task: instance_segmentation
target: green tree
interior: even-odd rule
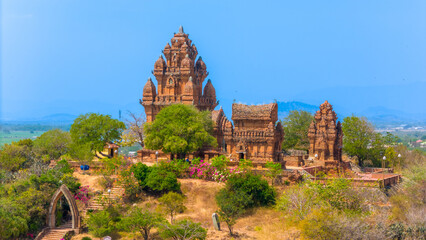
[[[47,156],[47,159],[52,160],[58,159],[61,156],[67,153],[69,149],[71,142],[71,137],[69,133],[59,129],[54,129],[48,131],[44,133],[34,141],[33,151],[39,156]]]
[[[143,209],[139,207],[134,207],[122,218],[121,225],[124,230],[134,232],[138,232],[142,235],[145,240],[149,239],[151,229],[158,226],[159,224],[164,222],[165,220],[160,214],[151,212]]]
[[[146,136],[145,141],[145,146],[149,149],[161,149],[163,152],[168,153],[177,154],[179,159],[183,159],[187,153],[195,151],[206,145],[217,146],[217,142],[215,138],[211,136],[211,132],[213,125],[211,118],[207,117],[208,113],[204,112],[199,112],[195,107],[181,104],[176,104],[165,108],[160,111],[153,122],[145,124],[145,132]]]
[[[274,181],[275,183],[278,179],[276,178],[281,174],[282,170],[282,166],[281,163],[269,162],[268,161],[265,165],[265,166],[268,170],[267,172],[267,176],[271,179],[272,185],[274,185]]]
[[[381,144],[380,135],[374,132],[374,129],[371,123],[365,118],[360,118],[353,115],[348,117],[344,118],[342,125],[342,130],[344,135],[343,140],[343,149],[348,155],[357,157],[360,166],[364,167],[364,160],[376,158],[377,152],[375,147]]]
[[[216,201],[219,207],[218,213],[221,219],[226,222],[229,231],[231,235],[234,235],[233,231],[233,227],[235,224],[237,219],[244,213],[246,208],[252,204],[252,198],[253,197],[242,191],[230,192],[224,188],[217,193],[216,197]]]
[[[13,239],[17,238],[28,230],[28,223],[29,217],[27,213],[23,207],[16,203],[7,199],[2,198],[4,199],[0,199],[0,240]]]
[[[89,144],[80,144],[72,143],[69,150],[69,154],[82,165],[88,164],[89,163],[93,160],[94,154]]]
[[[314,119],[313,115],[309,112],[303,111],[293,110],[295,111],[290,111],[289,115],[284,119],[281,122],[283,126],[285,136],[284,140],[282,144],[282,149],[285,150],[291,149],[308,150],[309,148],[308,130],[311,123]]]
[[[202,227],[200,223],[196,223],[191,221],[192,220],[185,219],[173,224],[166,224],[162,225],[162,228],[161,235],[164,239],[185,240],[202,240],[206,239],[207,234],[207,230]]]
[[[104,149],[106,143],[110,142],[114,142],[120,140],[122,133],[125,128],[125,124],[119,120],[113,119],[109,115],[105,115],[93,113],[87,113],[89,114],[81,115],[75,119],[71,127],[70,131],[72,140],[75,144],[80,145],[88,146],[91,151],[100,152]]]
[[[95,237],[99,237],[100,238],[110,234],[114,231],[114,224],[113,220],[108,211],[104,210],[96,212],[94,212],[89,214],[89,219],[88,217],[87,223],[89,230]]]
[[[187,208],[184,206],[184,202],[186,198],[184,195],[177,193],[173,192],[169,192],[158,199],[162,208],[163,208],[166,213],[170,214],[170,220],[172,224],[173,222],[173,218],[176,213],[184,212],[183,211]]]
[[[1,148],[0,153],[0,169],[4,169],[8,171],[17,171],[23,166],[25,162],[33,160],[32,159],[32,154],[31,150],[28,146],[24,145],[18,145],[17,143],[14,143],[10,144],[6,144]]]

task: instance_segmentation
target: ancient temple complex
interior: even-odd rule
[[[262,105],[256,105],[232,104],[232,117],[235,127],[226,117],[222,109],[214,111],[217,104],[215,89],[209,79],[203,89],[203,83],[208,75],[205,64],[200,56],[196,62],[198,51],[181,27],[171,40],[171,46],[168,42],[163,51],[164,59],[162,54],[155,63],[153,73],[157,82],[158,92],[150,77],[145,85],[143,91],[143,97],[140,101],[144,108],[148,122],[154,121],[156,115],[163,107],[177,103],[193,105],[199,109],[212,111],[212,119],[214,123],[214,134],[218,142],[218,149],[206,149],[199,155],[207,157],[222,154],[234,160],[249,159],[254,162],[281,161],[281,144],[283,140],[283,130],[280,123],[276,124],[278,117],[278,107],[277,103]],[[139,151],[141,157],[147,156],[152,157],[153,152],[149,150]]]
[[[333,109],[331,104],[326,100],[324,103],[320,105],[320,110],[316,112],[314,121],[310,124],[308,135],[310,143],[309,156],[310,158],[318,161],[324,165],[332,165],[342,161],[342,140],[343,136],[340,121],[336,123],[337,119],[337,116]]]
[[[167,43],[163,51],[165,59],[162,54],[155,63],[153,74],[157,82],[158,92],[151,78],[149,78],[143,89],[143,97],[139,102],[144,106],[147,120],[147,122],[153,121],[157,113],[164,107],[172,104],[179,103],[193,105],[200,110],[208,110],[213,111],[217,104],[215,89],[209,79],[203,90],[203,83],[208,75],[206,70],[206,66],[201,57],[195,62],[198,53],[197,49],[184,31],[182,26],[178,31],[171,40],[171,44]]]

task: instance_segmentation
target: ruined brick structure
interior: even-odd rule
[[[249,159],[255,162],[263,163],[267,161],[281,161],[281,145],[283,138],[283,130],[280,123],[276,124],[278,107],[276,103],[271,104],[251,106],[242,104],[232,104],[232,118],[236,127],[227,119],[222,109],[214,111],[217,104],[215,89],[209,79],[202,92],[203,83],[208,74],[206,66],[201,57],[195,62],[198,51],[181,26],[179,32],[175,34],[171,41],[171,45],[167,44],[163,51],[166,61],[161,55],[155,63],[153,73],[157,81],[158,92],[152,80],[149,78],[143,90],[143,98],[139,101],[145,109],[147,123],[153,121],[156,115],[163,107],[177,103],[193,105],[199,109],[212,111],[212,119],[214,123],[214,134],[218,142],[218,148],[214,149],[210,148],[203,149],[199,152],[191,154],[208,158],[215,155],[224,154],[234,160]],[[153,151],[145,149],[138,152],[140,158],[144,159],[153,158]],[[158,157],[166,157],[164,153],[160,152]]]
[[[222,109],[212,112],[213,120],[215,124],[215,135],[218,140],[218,144],[221,151],[230,158],[234,160],[245,159],[249,159],[256,163],[264,163],[268,161],[275,161],[277,162],[282,160],[281,145],[284,135],[282,127],[280,123],[276,123],[278,119],[278,106],[276,103],[261,105],[252,105],[238,104],[234,103],[232,106],[232,119],[235,126],[225,117]]]
[[[316,160],[324,166],[329,165],[335,165],[342,161],[342,139],[343,135],[340,121],[336,123],[337,117],[336,113],[334,112],[331,104],[327,101],[320,105],[320,110],[316,112],[314,121],[310,124],[308,135],[310,143],[309,158]]]
[[[153,121],[157,113],[164,107],[176,103],[180,103],[193,105],[200,110],[208,110],[212,111],[217,105],[215,89],[209,79],[203,91],[203,83],[207,76],[206,66],[201,57],[195,62],[198,52],[196,47],[184,32],[181,26],[178,31],[171,40],[171,46],[168,42],[163,51],[166,61],[161,54],[155,63],[153,73],[157,81],[158,91],[150,77],[143,89],[143,97],[139,102],[144,106],[147,120],[147,122]]]

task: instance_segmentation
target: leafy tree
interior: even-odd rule
[[[190,220],[186,219],[185,219],[173,224],[166,224],[162,225],[162,227],[161,236],[166,239],[183,240],[202,240],[206,239],[207,234],[207,230],[202,227],[200,223],[195,223]]]
[[[87,223],[89,230],[95,237],[99,237],[100,238],[110,234],[114,231],[114,223],[108,211],[104,210],[96,212],[94,212],[89,214],[89,218],[87,219]]]
[[[28,222],[29,217],[27,213],[23,207],[12,201],[5,199],[0,199],[0,239],[2,240],[11,239],[15,239],[28,230],[28,225],[27,220]]]
[[[226,222],[228,228],[231,235],[233,235],[233,227],[235,224],[237,219],[244,213],[246,208],[252,204],[252,198],[253,197],[242,191],[233,192],[231,193],[224,188],[217,193],[216,197],[216,201],[219,207],[218,213],[221,219]]]
[[[122,133],[125,128],[125,124],[119,120],[113,119],[109,115],[105,115],[93,113],[89,113],[84,115],[81,115],[75,119],[70,129],[71,137],[74,143],[78,145],[82,145],[87,146],[92,151],[96,151],[100,152],[105,148],[106,143],[120,140]]]
[[[377,148],[374,148],[381,144],[380,135],[375,133],[372,124],[365,118],[360,118],[353,115],[352,116],[344,118],[342,125],[342,130],[344,135],[343,140],[343,150],[351,156],[356,156],[359,162],[359,166],[364,166],[364,161],[368,159],[377,158]]]
[[[274,183],[277,179],[277,177],[281,174],[282,170],[282,168],[281,163],[269,162],[268,161],[265,165],[265,166],[268,170],[267,175],[270,179],[271,178],[272,185],[274,185]]]
[[[289,115],[284,119],[281,122],[283,126],[285,136],[284,140],[282,144],[282,149],[285,150],[291,149],[308,150],[309,148],[308,130],[311,123],[314,119],[313,115],[309,112],[303,111],[293,110],[295,111],[290,111]]]
[[[153,167],[146,179],[146,186],[148,189],[157,193],[163,193],[171,191],[177,192],[181,192],[180,185],[175,174],[173,172],[169,172],[165,170],[158,167]]]
[[[31,150],[28,146],[24,145],[20,145],[16,143],[11,143],[13,144],[6,144],[1,148],[0,153],[0,168],[9,171],[16,171],[20,169],[24,164],[26,162],[31,160],[32,158],[32,154]]]
[[[89,163],[93,160],[94,154],[89,144],[80,144],[72,143],[70,147],[69,152],[70,156],[74,158],[76,160],[82,165],[88,164]]]
[[[36,154],[40,156],[46,156],[50,160],[58,159],[61,156],[67,153],[71,142],[71,137],[69,133],[59,129],[54,129],[44,133],[34,141],[33,149]]]
[[[148,149],[161,149],[163,152],[168,153],[177,154],[179,159],[183,159],[186,153],[193,152],[206,145],[217,146],[217,142],[215,138],[211,136],[211,131],[213,124],[211,118],[208,118],[206,112],[199,112],[195,107],[181,104],[175,104],[162,109],[156,116],[156,118],[153,122],[145,124],[145,131],[146,135],[145,144]]]
[[[127,215],[122,218],[121,225],[124,230],[134,232],[138,232],[142,235],[145,240],[148,240],[150,235],[150,231],[153,227],[157,227],[159,224],[164,222],[165,220],[161,215],[157,213],[153,213],[147,210],[145,210],[139,207],[133,207],[127,214]]]
[[[173,218],[176,213],[178,213],[183,212],[186,208],[184,205],[185,197],[184,195],[177,193],[173,192],[169,192],[158,199],[163,209],[169,214],[170,214],[170,220],[172,224],[173,222]]]

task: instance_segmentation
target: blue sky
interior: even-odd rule
[[[1,0],[1,98],[0,119],[35,119],[46,115],[59,113],[78,114],[89,112],[107,113],[117,117],[118,110],[144,111],[138,102],[141,97],[143,87],[161,51],[181,24],[190,36],[206,64],[221,106],[229,113],[233,99],[248,104],[271,103],[275,98],[279,101],[300,101],[317,105],[327,99],[343,112],[361,113],[367,109],[382,107],[408,113],[426,114],[426,1],[375,0],[331,1],[191,1],[93,0]]]

